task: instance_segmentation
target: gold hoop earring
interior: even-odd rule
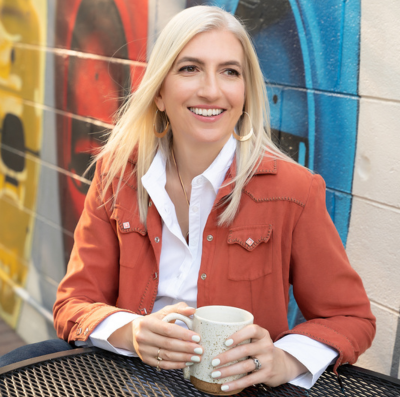
[[[157,110],[154,119],[153,127],[153,131],[156,137],[159,138],[163,138],[167,133],[169,129],[170,124],[167,116],[165,114],[165,116],[167,119],[167,124],[164,130],[160,133],[156,130],[156,121],[158,110],[157,108]]]
[[[235,131],[233,131],[233,135],[235,139],[241,142],[243,142],[249,140],[253,134],[254,133],[253,128],[251,128],[249,133],[243,136],[239,136]],[[243,114],[246,114],[249,118],[251,124],[251,119],[248,113],[247,112],[243,112]]]

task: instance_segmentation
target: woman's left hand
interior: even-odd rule
[[[222,387],[223,391],[242,389],[258,383],[264,383],[270,386],[275,387],[294,379],[301,374],[307,371],[307,368],[294,357],[282,350],[274,346],[269,334],[267,330],[257,325],[249,325],[231,336],[224,344],[235,347],[215,357],[212,362],[215,369],[211,376],[215,378],[223,378],[228,376],[246,373],[251,373],[235,381],[225,383]],[[247,359],[223,368],[218,368],[230,362],[242,359],[244,357],[251,357]],[[261,366],[260,370],[255,371],[255,363],[252,357],[257,358]],[[251,343],[236,346],[247,339],[251,339]]]

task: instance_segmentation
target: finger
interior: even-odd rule
[[[140,348],[140,352],[148,346],[152,347],[153,349],[157,349],[161,347],[166,350],[171,351],[185,353],[193,355],[201,355],[204,353],[204,349],[196,343],[169,337],[167,337],[151,332],[145,332],[141,333],[139,331],[136,335],[137,344]]]
[[[242,361],[238,363],[233,364],[229,366],[215,369],[211,374],[211,377],[215,379],[225,378],[229,376],[235,375],[246,374],[255,370],[255,365],[253,360],[252,359],[248,359]]]
[[[170,338],[193,342],[196,343],[200,342],[200,336],[196,333],[190,330],[184,328],[175,324],[164,322],[157,318],[149,316],[139,324],[137,324],[138,332],[140,333],[142,330],[145,334],[149,331],[152,333]]]
[[[163,324],[161,331],[157,332],[164,335],[169,336],[169,332],[173,333],[171,337],[175,337],[186,340],[191,340],[197,343],[200,342],[200,336],[192,330],[179,326],[171,322],[168,323],[164,322],[160,323],[154,322],[155,326]],[[161,320],[168,314],[172,313],[176,313],[181,314],[188,317],[194,313],[196,309],[189,307],[183,302],[175,305],[168,306],[158,312],[154,314],[156,319]],[[170,328],[164,324],[170,324],[177,328]],[[158,331],[153,329],[154,333]]]
[[[222,353],[216,356],[212,361],[212,365],[216,367],[235,361],[252,356],[263,354],[272,355],[274,348],[272,341],[264,341],[266,342],[257,341],[259,342],[249,343],[237,346]]]
[[[269,332],[265,329],[255,324],[251,324],[234,333],[234,334],[227,338],[225,342],[225,346],[234,346],[245,341],[249,339],[255,340],[259,340],[266,337],[270,337]]]
[[[182,353],[163,349],[160,349],[160,350],[157,357],[155,358],[161,358],[163,362],[164,361],[168,361],[181,362],[192,364],[201,362],[202,358],[201,356],[193,354]]]
[[[254,372],[246,376],[235,381],[229,382],[226,383],[221,386],[221,390],[225,392],[239,389],[243,389],[258,383],[262,383],[263,379],[263,375],[258,372]]]
[[[167,314],[174,313],[178,313],[187,316],[189,316],[195,313],[196,309],[192,307],[190,307],[184,302],[180,302],[174,305],[168,305],[159,311],[155,313],[160,319],[164,318]]]

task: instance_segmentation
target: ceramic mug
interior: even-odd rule
[[[168,322],[175,320],[182,320],[188,327],[199,335],[201,339],[200,343],[204,350],[200,364],[195,362],[192,366],[185,368],[184,373],[185,377],[190,379],[191,383],[200,391],[215,395],[230,395],[238,393],[243,389],[223,392],[221,389],[221,384],[238,379],[246,375],[246,373],[219,379],[212,378],[211,374],[215,369],[212,365],[213,358],[232,347],[225,346],[225,341],[234,333],[248,325],[253,324],[254,317],[251,313],[245,310],[234,307],[224,306],[205,306],[197,309],[192,319],[177,313],[170,313],[162,320]],[[240,344],[250,343],[250,339],[245,341]],[[229,363],[229,365],[237,362],[237,361]]]

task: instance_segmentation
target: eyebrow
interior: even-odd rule
[[[206,64],[201,60],[197,58],[193,57],[184,57],[177,61],[176,65],[178,65],[185,62],[193,62],[202,65]],[[240,68],[241,70],[242,66],[239,61],[233,60],[229,60],[218,65],[221,66],[236,66]]]

